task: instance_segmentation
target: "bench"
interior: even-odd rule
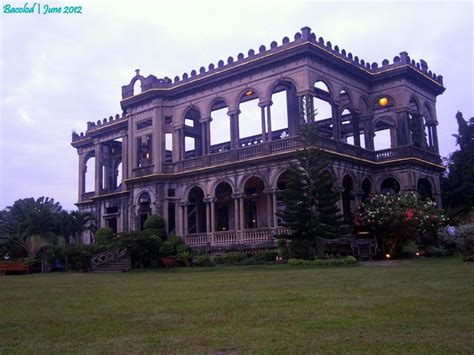
[[[22,261],[15,261],[3,260],[1,261],[0,262],[0,275],[6,275],[8,271],[9,272],[16,272],[14,273],[21,272],[28,273],[28,266]]]

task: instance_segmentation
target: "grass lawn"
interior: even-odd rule
[[[474,263],[463,263],[460,257],[407,261],[393,266],[311,267],[259,266],[171,270],[105,274],[54,274],[0,277],[0,353],[92,353],[194,352],[337,353],[474,353]]]

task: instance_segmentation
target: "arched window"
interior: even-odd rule
[[[256,91],[250,88],[241,95],[239,102],[239,108],[240,112],[239,117],[239,136],[240,138],[239,147],[249,145],[260,143],[262,139],[261,112],[262,108],[258,106],[259,102],[259,98]]]
[[[269,208],[266,197],[264,193],[264,183],[259,177],[252,177],[245,182],[244,189],[244,213],[245,217],[244,224],[244,229],[250,229],[267,227],[268,216],[267,215]]]
[[[313,91],[313,106],[315,113],[315,119],[318,129],[322,134],[324,136],[328,137],[332,137],[333,125],[333,120],[332,122],[333,115],[331,101],[331,93],[328,86],[322,81],[318,81],[314,84]]]
[[[142,192],[144,193],[141,193],[138,199],[138,217],[137,215],[139,230],[143,230],[143,227],[145,222],[151,214],[151,200],[150,195],[146,192]]]
[[[362,189],[363,193],[362,198],[362,202],[365,202],[371,195],[371,183],[368,179],[364,179],[362,182]]]
[[[296,88],[292,82],[285,80],[278,83],[273,89],[271,99],[272,103],[271,110],[271,120],[272,140],[284,138],[295,134],[297,121],[299,116],[298,99],[296,92]]]
[[[84,180],[85,191],[83,192],[91,192],[95,191],[95,157],[96,156],[92,155],[87,158],[87,159],[85,163],[85,182]]]
[[[203,123],[199,122],[201,116],[199,111],[195,108],[189,108],[185,114],[185,124],[183,129],[184,133],[184,158],[187,159],[200,156],[202,155],[202,148],[203,144],[202,137],[202,124]]]
[[[196,186],[191,189],[188,195],[187,213],[188,223],[188,227],[187,234],[201,233],[205,233],[207,231],[206,220],[206,208],[204,200],[204,193],[201,188]]]
[[[343,214],[345,220],[348,221],[352,219],[352,213],[354,209],[353,183],[352,179],[349,175],[345,175],[342,182],[343,188],[342,196]]]
[[[221,182],[216,186],[215,193],[216,203],[215,201],[216,230],[217,232],[222,231],[227,231],[231,229],[235,230],[236,228],[234,217],[234,206],[232,196],[232,187],[226,182]]]
[[[418,194],[421,200],[433,199],[432,192],[432,188],[431,184],[429,180],[425,178],[420,178],[418,181],[417,188]]]
[[[384,194],[390,193],[391,194],[398,194],[400,191],[400,186],[398,182],[398,181],[393,178],[387,178],[382,182],[381,187],[381,193]]]
[[[223,151],[230,150],[230,119],[227,113],[228,111],[228,107],[225,101],[219,99],[214,102],[211,107],[211,115],[212,121],[210,125],[210,135],[211,153],[217,153]]]
[[[281,191],[285,191],[288,181],[288,172],[285,171],[278,177],[277,182],[277,207],[275,212],[280,212],[284,210],[285,209],[285,205],[282,199],[281,195]],[[277,225],[282,227],[283,223],[281,217],[277,216]]]
[[[140,79],[138,80],[136,80],[133,87],[133,95],[137,95],[141,93],[142,91],[142,83]]]

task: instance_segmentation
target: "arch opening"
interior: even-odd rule
[[[244,229],[251,229],[268,227],[268,215],[269,206],[267,206],[267,200],[264,191],[265,186],[262,180],[257,177],[252,177],[247,180],[244,186]]]
[[[206,206],[204,200],[204,193],[200,187],[195,186],[189,191],[188,195],[187,214],[188,221],[187,228],[188,226],[187,234],[204,233],[207,231],[206,214]]]
[[[215,212],[216,218],[215,225],[215,229],[217,232],[222,231],[235,230],[236,226],[234,216],[234,205],[232,195],[233,191],[231,186],[226,182],[221,182],[216,186],[215,191],[215,196],[216,200],[215,205]]]
[[[396,179],[392,178],[387,178],[381,183],[381,187],[380,189],[382,194],[398,194],[400,191],[400,185]]]

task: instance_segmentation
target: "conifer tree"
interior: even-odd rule
[[[315,146],[319,136],[315,122],[312,119],[315,114],[307,109],[312,109],[308,102],[310,98],[306,97],[301,100],[300,115],[300,121],[299,134],[302,148],[297,154],[296,160],[291,162],[287,167],[288,179],[285,190],[280,193],[286,208],[278,214],[283,219],[283,225],[292,231],[290,250],[294,249],[293,257],[314,257],[317,251],[318,238],[330,239],[337,238],[342,232],[342,217],[337,206],[339,194],[333,190],[334,178],[327,172],[328,160],[325,152]]]

